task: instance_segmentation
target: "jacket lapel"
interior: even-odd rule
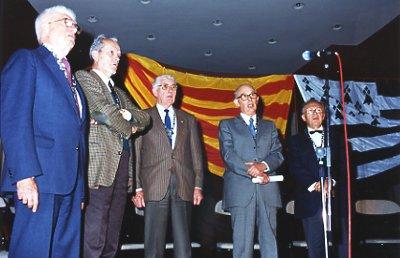
[[[175,109],[174,110],[176,115],[176,119],[177,133],[175,141],[175,148],[177,147],[184,138],[186,125],[185,126],[186,121],[183,117],[181,112],[179,110]]]
[[[37,48],[39,54],[42,58],[43,62],[49,69],[49,70],[58,82],[58,83],[62,88],[70,104],[70,106],[73,110],[76,115],[77,123],[81,123],[79,115],[78,116],[79,112],[76,108],[75,100],[72,91],[66,78],[63,72],[59,67],[59,66],[55,58],[49,50],[43,46],[39,46],[41,47]],[[83,94],[79,93],[81,100],[82,104],[84,102],[84,98]],[[82,109],[82,117],[85,112],[85,109]]]

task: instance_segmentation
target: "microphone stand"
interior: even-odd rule
[[[322,214],[324,230],[325,253],[325,257],[329,258],[329,242],[331,234],[332,228],[331,224],[332,218],[331,193],[332,188],[331,165],[330,133],[330,122],[329,99],[329,91],[330,89],[329,84],[328,73],[329,65],[325,59],[324,70],[325,79],[324,92],[325,117],[324,136],[324,140],[322,148],[317,148],[316,152],[319,163],[319,173],[321,190],[322,208]],[[325,180],[327,184],[326,195],[325,193]],[[325,167],[324,165],[324,157],[325,158]],[[326,175],[325,172],[325,168],[326,166]]]

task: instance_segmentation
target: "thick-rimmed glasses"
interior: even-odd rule
[[[74,27],[77,31],[78,32],[80,31],[80,27],[79,26],[76,22],[69,18],[61,18],[63,19],[59,19],[54,21],[48,22],[48,24],[54,23],[62,21],[64,21],[65,26],[68,28]]]
[[[172,84],[170,85],[166,84],[162,84],[158,86],[164,91],[166,91],[170,89],[170,90],[175,91],[176,91],[178,86],[176,85],[178,84]]]
[[[250,99],[254,100],[252,99],[256,99],[258,98],[258,94],[256,92],[252,92],[248,94],[242,94],[235,99],[242,99],[240,100],[245,101]]]
[[[323,113],[323,109],[321,108],[308,108],[305,110],[308,115],[310,115],[315,114],[313,113],[319,114]]]

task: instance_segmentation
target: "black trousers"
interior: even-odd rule
[[[163,258],[164,256],[166,238],[167,226],[169,214],[171,214],[172,227],[174,244],[174,258],[187,258],[191,257],[190,225],[191,221],[191,209],[192,203],[181,199],[176,190],[176,176],[172,173],[169,187],[165,197],[160,201],[149,201],[145,203],[145,239],[144,243],[145,249],[145,258]]]
[[[129,161],[129,152],[123,150],[121,157],[113,184],[109,187],[103,187],[101,186],[97,189],[89,189],[89,202],[85,212],[83,254],[84,258],[96,258],[101,257],[108,258],[115,257],[118,250],[119,235],[125,209],[127,193],[129,172],[128,173]]]

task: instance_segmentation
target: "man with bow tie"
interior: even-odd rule
[[[274,174],[283,161],[283,157],[281,153],[281,144],[278,137],[278,132],[273,122],[260,118],[256,114],[259,97],[256,91],[251,85],[243,84],[238,87],[234,93],[234,103],[240,110],[240,114],[234,118],[222,120],[219,125],[219,139],[221,154],[225,164],[223,199],[223,207],[231,213],[231,220],[233,231],[233,258],[253,258],[253,248],[255,227],[258,227],[258,242],[260,246],[260,253],[262,258],[278,258],[276,229],[277,225],[277,211],[281,204],[280,190],[277,182],[270,182],[269,176]],[[258,183],[252,181],[258,179]]]
[[[319,169],[321,164],[320,161],[325,162],[325,158],[317,158],[316,152],[317,148],[325,147],[326,136],[324,131],[323,122],[325,118],[325,107],[322,102],[312,99],[305,103],[302,109],[302,119],[306,124],[306,129],[289,138],[288,145],[288,161],[289,171],[294,177],[296,185],[295,188],[295,217],[302,220],[303,227],[308,248],[308,252],[309,258],[325,258],[324,232],[322,216],[322,203],[321,190],[327,191],[327,183],[322,187],[320,181]],[[331,128],[330,141],[330,145],[332,161],[332,175],[337,181],[338,167],[344,172],[343,161],[338,150],[341,142]],[[346,191],[342,191],[338,194],[342,195]],[[343,203],[346,197],[343,197]],[[343,187],[345,185],[339,184]]]
[[[116,73],[120,58],[121,52],[117,39],[99,35],[92,43],[89,53],[93,62],[92,69],[88,71],[81,70],[76,73],[77,78],[83,89],[88,103],[90,116],[89,148],[88,183],[89,189],[88,204],[85,211],[83,254],[83,258],[100,257],[115,257],[118,250],[119,234],[126,204],[126,200],[129,184],[132,188],[133,176],[133,156],[132,145],[130,137],[138,131],[142,131],[151,122],[148,114],[138,109],[124,91],[116,87],[111,77]]]
[[[11,238],[9,257],[28,258],[57,257],[80,257],[81,203],[84,197],[84,180],[86,165],[86,103],[80,86],[71,74],[71,68],[66,57],[75,44],[76,34],[79,29],[74,11],[62,6],[55,6],[46,9],[39,14],[35,21],[36,35],[40,46],[32,50],[23,49],[16,52],[4,67],[1,77],[1,99],[0,104],[1,122],[1,137],[3,142],[5,157],[1,192],[13,192],[15,203],[15,216]]]
[[[174,258],[191,258],[190,228],[191,222],[191,211],[192,205],[199,205],[203,198],[202,192],[203,176],[203,158],[202,149],[198,127],[195,117],[183,111],[173,107],[178,88],[175,78],[170,75],[160,75],[152,82],[152,92],[156,99],[156,106],[145,110],[152,118],[152,124],[147,132],[139,137],[135,142],[136,166],[136,194],[132,199],[136,207],[145,209],[145,225],[144,236],[145,258],[164,258],[164,253],[168,219],[171,215],[174,246]]]

